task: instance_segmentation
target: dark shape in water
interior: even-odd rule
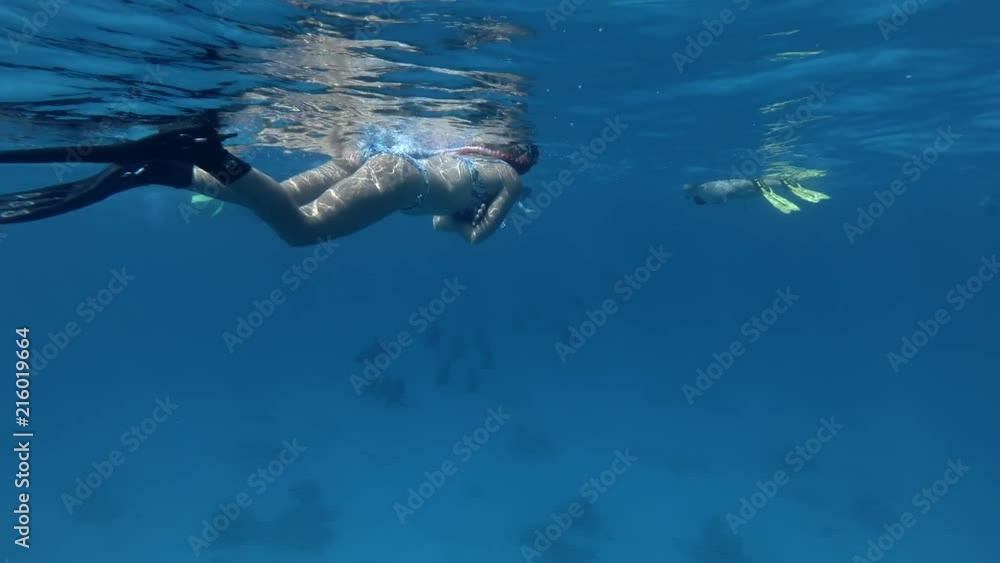
[[[477,335],[477,340],[480,352],[480,364],[483,369],[491,369],[494,364],[494,359],[492,347],[485,332],[481,330]]]
[[[442,387],[446,386],[450,383],[452,367],[450,362],[445,362],[439,366],[435,383],[437,387]]]
[[[510,442],[510,448],[513,453],[520,455],[526,455],[541,457],[547,457],[555,454],[555,447],[543,428],[539,425],[530,426],[522,424],[516,427]]]
[[[567,534],[556,541],[552,541],[548,549],[544,553],[547,563],[596,563],[598,554],[593,546],[580,540],[580,538],[573,538],[571,534],[575,528],[571,527]],[[538,539],[538,534],[553,524],[551,519],[547,519],[524,528],[520,533],[519,545],[535,546]],[[564,505],[561,510],[566,510]],[[589,506],[583,510],[589,510]]]
[[[109,489],[108,484],[103,484],[104,490],[97,491],[93,490],[87,484],[83,489],[91,493],[81,501],[74,497],[77,501],[67,506],[73,509],[72,517],[83,526],[109,529],[114,529],[116,525],[125,514],[123,506],[119,501],[113,488]]]
[[[476,49],[480,44],[489,43],[511,43],[513,37],[534,36],[533,30],[515,25],[509,22],[486,17],[474,22],[464,22],[455,26],[461,35],[445,39],[444,43],[450,50],[461,50]]]
[[[268,527],[268,538],[271,545],[302,553],[319,554],[331,546],[334,536],[332,528],[334,517],[333,511],[322,499],[322,493],[319,483],[315,481],[298,482],[290,488],[289,495],[292,499],[292,506],[282,512]]]
[[[692,563],[752,563],[745,552],[741,538],[730,533],[728,524],[724,526],[720,518],[710,517],[704,522],[701,533],[701,537],[698,542],[687,545],[686,550]]]
[[[266,535],[267,523],[261,522],[253,506],[241,510],[239,517],[231,520],[225,532],[220,533],[216,541],[212,545],[225,548],[236,549],[244,546],[265,543],[274,539]],[[217,507],[215,512],[208,517],[213,518],[219,514]]]
[[[453,342],[452,352],[452,356],[451,356],[453,360],[459,360],[465,358],[465,339],[461,336],[457,336]]]
[[[876,527],[886,522],[890,522],[893,517],[893,513],[870,492],[866,492],[852,503],[850,510],[850,519],[859,525]]]
[[[360,351],[353,357],[353,361],[358,364],[363,364],[365,360],[370,360],[374,361],[375,356],[383,352],[380,341],[377,337],[373,337],[372,342],[368,347]]]
[[[566,327],[561,330],[561,336],[560,341],[566,343],[570,343],[574,342],[573,335],[572,327]]]
[[[383,400],[386,406],[397,406],[403,404],[403,398],[406,392],[406,386],[403,380],[399,376],[387,374],[382,374],[376,381],[371,389],[375,396]]]
[[[479,483],[473,483],[466,489],[464,494],[465,498],[472,499],[479,499],[483,498],[484,494],[482,487]]]
[[[425,337],[425,344],[430,348],[436,351],[440,349],[441,341],[443,337],[443,333],[439,326],[436,324],[431,326],[430,330]]]
[[[474,368],[470,368],[467,377],[467,381],[466,390],[470,393],[474,393],[478,392],[480,388],[480,384],[477,372]]]

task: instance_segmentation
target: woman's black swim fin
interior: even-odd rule
[[[190,185],[193,175],[193,168],[189,165],[170,162],[155,162],[141,165],[111,165],[98,174],[85,179],[36,190],[9,194],[0,194],[0,224],[28,222],[59,215],[91,205],[123,191],[146,185],[164,185],[179,188]]]
[[[241,178],[252,170],[251,166],[230,153],[223,145],[223,141],[237,135],[221,134],[215,125],[203,119],[186,119],[162,128],[159,132],[138,140],[95,146],[84,144],[73,147],[53,147],[7,151],[0,152],[0,163],[100,163],[124,165],[138,163],[165,162],[185,163],[196,166],[209,173],[222,183],[228,185]]]
[[[223,141],[236,135],[221,134],[210,120],[196,119],[180,121],[162,129],[157,133],[138,140],[95,146],[84,144],[74,147],[52,147],[0,152],[0,163],[104,163],[112,165],[100,173],[82,180],[30,191],[11,194],[0,194],[0,224],[32,221],[61,214],[91,205],[119,192],[146,185],[163,185],[181,188],[192,184],[194,166],[204,170],[226,186],[252,171],[252,167],[229,152],[223,145]]]
[[[159,132],[139,140],[125,141],[108,145],[92,145],[84,143],[70,147],[48,147],[0,152],[0,163],[56,163],[60,162],[75,163],[96,163],[115,164],[163,160],[187,162],[194,162],[207,151],[215,152],[220,148],[224,140],[235,136],[235,134],[221,135],[213,125],[199,120],[185,120],[163,128]]]

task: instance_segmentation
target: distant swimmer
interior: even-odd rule
[[[0,152],[0,163],[60,163],[75,153],[78,162],[111,164],[100,173],[82,180],[19,193],[0,194],[0,224],[34,221],[90,206],[117,193],[149,185],[160,185],[183,189],[250,209],[289,245],[306,246],[351,235],[395,213],[430,216],[435,230],[455,233],[471,244],[482,242],[497,231],[512,208],[529,193],[520,180],[536,163],[540,152],[532,142],[494,146],[464,146],[435,151],[420,151],[377,143],[361,144],[348,155],[335,155],[332,161],[279,183],[227,151],[222,142],[236,135],[221,135],[214,125],[199,120],[176,124],[146,138],[76,151],[69,148],[42,148]]]
[[[815,203],[831,198],[828,195],[805,188],[794,180],[781,177],[769,177],[760,179],[736,179],[712,181],[699,184],[688,184],[684,186],[684,195],[697,205],[718,204],[732,200],[762,198],[784,214],[801,210],[796,204],[776,193],[776,189],[789,191],[792,195],[806,202]]]

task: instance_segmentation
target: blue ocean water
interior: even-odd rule
[[[10,432],[3,459],[4,555],[10,561],[280,562],[353,561],[594,563],[630,560],[698,563],[991,561],[1000,493],[996,454],[1000,223],[995,169],[1000,93],[995,7],[965,1],[814,0],[399,2],[9,0],[0,7],[0,150],[56,145],[85,146],[141,136],[179,116],[215,110],[234,137],[232,149],[279,181],[327,160],[332,138],[348,138],[369,127],[391,128],[432,146],[533,139],[543,157],[524,179],[535,195],[493,238],[478,247],[431,230],[428,218],[393,217],[333,245],[290,249],[252,214],[235,206],[192,203],[188,193],[156,186],[127,192],[77,212],[33,223],[0,226]],[[760,198],[699,207],[684,197],[683,184],[764,175],[786,176],[831,198],[814,204],[794,197],[801,210],[784,215]],[[100,168],[60,161],[54,165],[3,165],[3,193],[68,182]],[[30,376],[16,376],[21,327],[27,327]],[[18,413],[18,380],[29,381],[28,413]]]

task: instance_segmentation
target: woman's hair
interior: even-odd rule
[[[539,158],[539,148],[532,142],[522,142],[497,145],[467,146],[453,151],[457,154],[474,154],[498,159],[504,161],[522,175],[527,173],[532,168]]]

